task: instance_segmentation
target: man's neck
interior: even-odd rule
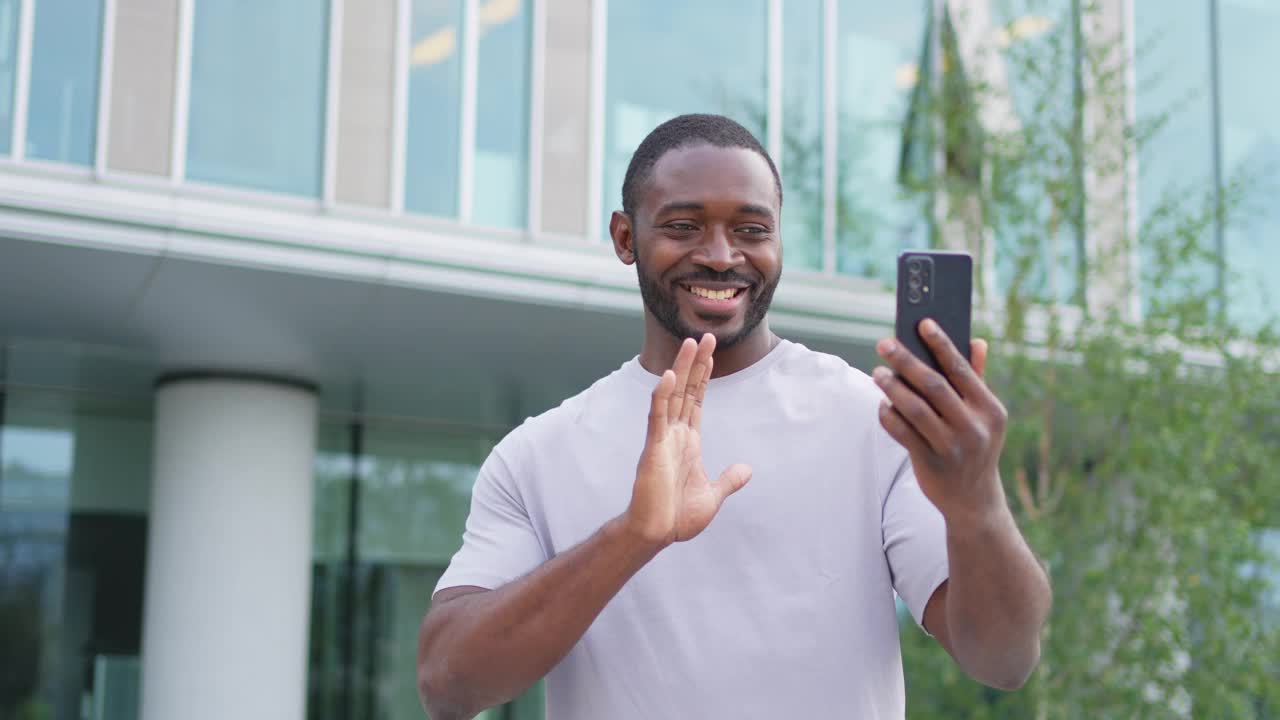
[[[717,349],[714,355],[713,378],[729,375],[749,367],[765,357],[782,340],[769,330],[767,318],[759,323],[748,336],[743,338],[731,347],[722,350]],[[671,334],[646,312],[645,321],[645,337],[638,361],[644,369],[656,375],[660,375],[672,366],[683,338],[678,338]]]

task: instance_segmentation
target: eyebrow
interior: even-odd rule
[[[704,211],[706,206],[701,203],[688,201],[674,201],[660,207],[655,215],[660,216],[673,211]],[[749,214],[762,216],[772,221],[775,217],[771,209],[765,206],[747,203],[739,206],[737,210],[739,214]]]

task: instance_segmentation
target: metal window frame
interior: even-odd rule
[[[479,31],[478,24],[478,0],[464,0],[462,48],[462,88],[458,169],[458,197],[457,218],[465,224],[471,222],[474,202],[474,161],[476,150],[477,75]]]
[[[779,172],[783,173],[783,107],[784,33],[782,0],[768,0],[767,53],[767,85],[766,146]]]
[[[823,251],[822,272],[826,275],[834,275],[837,269],[836,260],[838,181],[838,84],[837,80],[838,54],[838,0],[824,0],[823,7],[823,117],[822,140],[823,162]]]
[[[599,224],[604,208],[604,196],[603,191],[605,152],[605,120],[606,104],[605,91],[607,52],[608,0],[593,0],[591,8],[589,124],[590,130],[588,153],[587,218],[584,233],[589,242],[600,241]]]
[[[545,125],[545,113],[547,18],[546,0],[533,0],[529,74],[530,82],[528,136],[528,147],[525,227],[533,234],[541,232],[542,216],[543,153]]]
[[[176,68],[174,85],[172,133],[170,155],[170,182],[175,185],[183,183],[186,178],[192,64],[195,5],[195,0],[179,0],[178,37],[176,53]]]
[[[409,56],[412,33],[412,13],[411,0],[395,0],[395,37],[393,81],[392,150],[390,173],[390,210],[393,215],[401,215],[405,213],[407,137],[408,128]]]
[[[12,133],[10,151],[11,160],[22,162],[25,158],[26,135],[30,88],[30,80],[33,49],[35,0],[20,0],[19,11],[19,26],[17,40]]]
[[[324,149],[322,176],[321,201],[324,207],[332,207],[336,201],[336,193],[341,92],[341,81],[343,40],[343,29],[345,6],[344,0],[329,0],[329,16],[327,50]]]
[[[115,56],[115,31],[117,8],[117,0],[103,0],[100,42],[99,70],[93,164],[93,173],[100,178],[107,171],[108,150],[110,127],[110,116]]]

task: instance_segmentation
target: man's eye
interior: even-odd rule
[[[769,230],[762,226],[754,226],[743,226],[738,228],[737,231],[741,233],[752,234],[765,234],[769,232]]]
[[[665,227],[671,230],[682,232],[696,231],[697,227],[688,223],[668,223]]]

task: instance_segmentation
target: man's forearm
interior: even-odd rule
[[[660,546],[647,542],[630,532],[620,518],[610,521],[580,545],[552,559],[529,574],[498,589],[453,598],[431,609],[424,621],[419,640],[419,684],[432,719],[467,718],[484,709],[512,699],[542,677],[564,657],[623,585],[659,551]]]
[[[1050,610],[1052,599],[1048,578],[1020,533],[1010,512],[1004,508],[990,517],[971,522],[948,522],[947,543],[950,572],[946,607],[948,632],[952,652],[965,671],[976,679],[993,686],[1008,689],[1022,685],[1039,660],[1039,634]]]

